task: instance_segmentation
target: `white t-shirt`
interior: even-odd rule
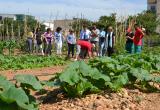
[[[92,34],[94,33],[91,33],[91,37],[92,35],[91,41],[97,41],[98,43],[99,39],[99,36],[100,32],[98,29],[95,30],[96,36]]]
[[[86,31],[84,30],[83,29],[80,33],[80,39],[83,40],[89,40],[91,35],[91,31],[87,29]]]

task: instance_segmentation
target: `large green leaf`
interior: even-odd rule
[[[42,86],[40,82],[37,77],[36,77],[32,75],[16,75],[15,77],[16,81],[26,86],[27,87],[28,87],[34,90],[41,90],[42,88]]]
[[[29,101],[28,97],[22,89],[20,87],[19,89],[14,87],[11,87],[7,90],[3,91],[0,95],[1,100],[2,100],[7,103],[12,103],[16,101],[19,101],[23,103],[29,103]]]
[[[122,75],[117,76],[115,80],[114,79],[111,85],[108,85],[115,91],[117,91],[121,89],[122,87],[128,83],[128,78],[127,73],[123,73]]]
[[[4,76],[0,76],[0,93],[5,90],[7,90],[11,87],[15,87],[15,85],[9,81],[7,80],[6,79]],[[2,90],[1,91],[1,89],[2,89]]]
[[[21,108],[28,110],[32,110],[36,109],[33,104],[29,104],[29,99],[25,92],[24,93],[23,89],[19,88],[11,87],[9,89],[4,91],[1,93],[0,94],[0,98],[3,103],[9,104],[13,105],[13,103],[17,103],[17,105]],[[4,105],[3,107],[5,107]]]
[[[8,104],[0,100],[0,110],[18,110],[19,108],[16,103]]]
[[[78,73],[76,72],[78,71],[72,70],[70,72],[70,69],[68,69],[62,73],[59,77],[59,78],[61,82],[65,82],[72,86],[73,85],[78,83],[80,79],[80,77]]]
[[[133,76],[137,78],[137,80],[142,81],[150,81],[154,78],[153,77],[151,74],[150,75],[148,71],[141,68],[132,68],[130,71],[130,72]]]
[[[109,82],[110,80],[110,78],[108,76],[101,73],[96,69],[94,68],[93,67],[90,71],[90,77],[93,79],[97,80],[102,79],[106,82]]]
[[[93,85],[92,85],[90,81],[89,83],[86,79],[82,79],[81,77],[81,81],[82,82],[78,83],[77,87],[77,91],[80,96],[83,95],[84,92],[91,89]]]

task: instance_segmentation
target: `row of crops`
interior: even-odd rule
[[[66,93],[70,96],[82,96],[88,93],[92,93],[107,89],[113,91],[118,91],[122,89],[120,88],[127,87],[125,86],[131,87],[136,84],[138,86],[143,89],[151,90],[155,90],[157,89],[153,87],[155,83],[160,83],[160,76],[155,75],[154,73],[158,73],[159,70],[160,72],[160,55],[147,54],[143,54],[141,55],[119,55],[115,57],[111,58],[107,57],[101,58],[97,58],[92,60],[91,59],[87,65],[84,61],[78,62],[76,62],[70,65],[65,71],[58,75],[58,81],[60,82],[61,86]],[[153,85],[150,84],[150,82],[153,82]]]
[[[63,58],[56,56],[42,56],[28,55],[14,56],[10,56],[2,55],[1,53],[0,58],[0,70],[6,70],[11,69],[13,70],[28,69],[36,68],[45,67],[56,65],[62,65],[66,63],[64,58]]]
[[[52,80],[40,82],[37,78],[31,75],[19,75],[15,76],[16,83],[12,83],[2,76],[0,76],[0,109],[5,110],[16,110],[37,110],[39,104],[31,93],[31,91],[38,91],[42,90],[46,86],[55,87],[53,86],[58,86],[70,97],[80,97],[90,93],[97,93],[104,90],[109,90],[115,92],[119,91],[125,87],[132,87],[134,86],[144,90],[155,92],[159,92],[159,88],[157,88],[153,85],[160,83],[160,78],[159,74],[160,68],[160,54],[143,54],[129,55],[126,54],[122,55],[113,56],[112,58],[108,57],[98,58],[93,59],[86,63],[82,61],[75,62],[69,65],[63,72],[56,75]]]

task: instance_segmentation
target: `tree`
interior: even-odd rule
[[[109,16],[102,16],[100,17],[98,22],[96,23],[98,28],[107,28],[109,26],[113,26],[114,27],[116,23],[116,14],[114,13]]]
[[[144,12],[138,14],[136,18],[136,23],[140,25],[142,27],[146,28],[147,33],[154,33],[157,27],[160,23],[160,21],[157,16],[155,12],[148,11],[144,11]]]

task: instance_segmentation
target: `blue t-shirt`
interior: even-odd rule
[[[61,43],[63,39],[62,33],[55,32],[55,42],[57,43]]]

